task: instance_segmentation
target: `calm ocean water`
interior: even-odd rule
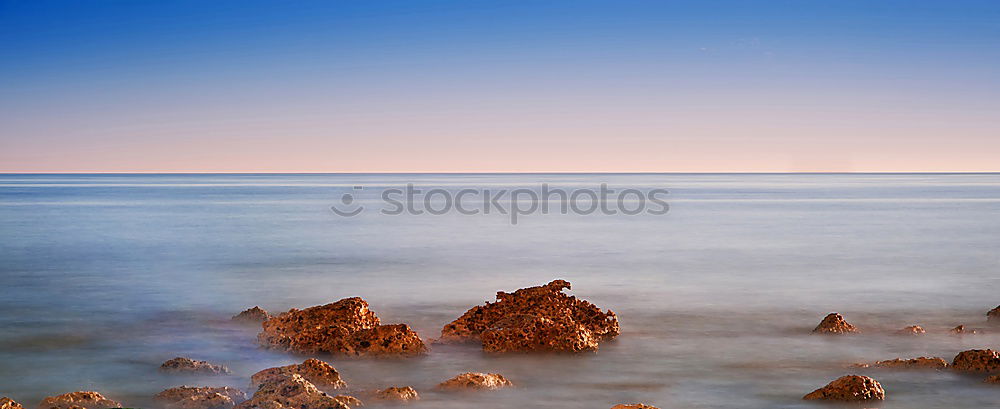
[[[231,325],[228,317],[255,304],[274,312],[362,295],[385,323],[407,322],[425,337],[436,337],[442,326],[472,306],[492,299],[496,291],[539,285],[560,277],[572,282],[574,294],[619,313],[623,334],[596,353],[578,356],[485,356],[472,346],[435,347],[427,358],[397,361],[329,359],[356,389],[412,384],[425,398],[413,408],[511,407],[606,408],[621,402],[646,402],[664,408],[802,408],[829,407],[800,401],[801,396],[848,372],[870,375],[882,382],[890,396],[879,408],[996,408],[1000,389],[951,372],[902,372],[844,369],[850,362],[937,355],[949,360],[962,349],[1000,347],[1000,335],[953,337],[946,330],[960,324],[983,327],[986,312],[1000,303],[1000,174],[830,175],[523,175],[0,175],[0,392],[32,408],[45,396],[78,390],[96,390],[131,407],[153,407],[149,396],[178,384],[246,387],[252,372],[304,359],[256,348],[255,329]],[[505,215],[383,215],[370,210],[351,218],[337,217],[328,208],[353,192],[361,205],[378,208],[380,190],[413,183],[422,188],[532,188],[543,182],[562,187],[667,188],[669,214],[628,216],[533,214],[512,225]],[[500,371],[520,386],[513,390],[454,397],[430,391],[434,384],[463,371]],[[158,364],[177,355],[227,364],[234,375],[215,378],[179,377],[157,373]],[[832,310],[842,313],[867,333],[846,339],[810,336],[809,331]],[[894,329],[921,324],[930,334],[911,338],[890,335]]]

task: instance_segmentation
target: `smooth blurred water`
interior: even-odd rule
[[[130,406],[153,407],[151,395],[176,385],[231,385],[246,389],[249,375],[263,368],[301,361],[303,357],[263,351],[254,344],[256,329],[230,324],[229,316],[257,304],[273,312],[316,305],[351,296],[363,296],[386,323],[407,322],[428,338],[473,305],[492,299],[495,292],[542,284],[559,277],[573,282],[573,293],[620,314],[623,334],[596,353],[577,356],[485,356],[472,346],[435,347],[426,358],[406,360],[357,360],[329,358],[355,390],[412,384],[425,398],[413,408],[507,407],[606,408],[618,402],[646,402],[664,408],[806,408],[818,405],[800,401],[801,396],[845,373],[863,373],[882,381],[890,396],[881,408],[983,408],[1000,403],[1000,389],[950,372],[904,372],[845,369],[852,362],[926,355],[950,358],[963,349],[1000,346],[1000,335],[952,337],[946,331],[959,324],[985,327],[985,312],[1000,303],[1000,174],[910,175],[736,175],[714,174],[614,175],[0,175],[0,393],[32,407],[45,396],[78,390],[97,390]],[[380,189],[414,183],[421,188],[535,188],[543,182],[562,187],[667,188],[671,211],[664,216],[531,215],[512,226],[504,215],[385,216],[371,210],[353,218],[336,217],[328,208],[348,192],[359,195],[359,203],[378,208]],[[434,393],[433,385],[462,371],[499,371],[519,385],[515,390],[454,396]],[[157,373],[159,363],[178,355],[228,364],[234,375],[216,378],[180,377]],[[821,318],[835,310],[866,331],[864,335],[836,339],[808,335]],[[895,330],[914,323],[928,328],[928,336],[909,338],[890,335]]]

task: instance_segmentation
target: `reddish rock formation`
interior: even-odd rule
[[[354,403],[358,407],[360,402],[353,398],[344,396],[333,397],[321,391],[314,385],[298,374],[292,374],[291,376],[282,378],[273,382],[266,383],[259,388],[252,398],[236,406],[236,409],[350,409],[350,403]]]
[[[987,313],[987,320],[990,324],[995,325],[1000,325],[1000,305],[998,307],[992,310]]]
[[[247,399],[246,395],[238,389],[230,387],[194,387],[182,386],[165,390],[154,396],[155,400],[162,402],[167,409],[231,409],[237,404]]]
[[[229,374],[230,370],[226,366],[212,364],[206,361],[199,361],[181,357],[177,357],[163,363],[160,367],[160,371],[175,373],[185,373],[209,375],[216,375]]]
[[[300,375],[305,379],[320,388],[325,389],[341,389],[347,386],[338,371],[332,366],[327,363],[320,360],[311,358],[306,360],[302,363],[266,369],[258,372],[251,376],[251,388],[257,388],[265,383],[279,381],[283,378],[289,377],[294,374]]]
[[[866,368],[877,368],[900,369],[945,369],[950,365],[943,358],[933,357],[921,357],[917,358],[904,360],[900,359],[877,361],[871,364],[857,364],[853,367]]]
[[[380,400],[405,402],[419,400],[419,395],[415,389],[409,386],[404,387],[389,387],[375,392],[375,398]]]
[[[616,337],[620,332],[617,316],[611,311],[604,312],[593,304],[564,294],[562,290],[571,288],[570,283],[563,280],[555,280],[546,285],[521,289],[513,293],[497,292],[496,302],[474,307],[442,329],[440,342],[467,342],[484,341],[484,349],[495,352],[518,351],[580,351],[597,349],[597,343]]]
[[[838,313],[829,313],[813,331],[813,333],[828,334],[847,334],[860,332],[856,327],[850,324]]]
[[[860,401],[879,400],[883,400],[886,394],[880,383],[870,377],[855,375],[847,375],[836,380],[823,387],[804,396],[803,399],[808,400]]]
[[[922,327],[918,326],[908,326],[896,332],[897,335],[909,335],[913,336],[918,335],[924,335],[926,332]]]
[[[953,335],[974,335],[979,334],[977,330],[968,328],[964,325],[960,325],[948,331]]]
[[[634,404],[619,404],[612,407],[611,409],[659,409],[653,406],[640,403]]]
[[[258,336],[259,343],[267,347],[308,354],[327,353],[343,355],[384,356],[412,356],[425,353],[427,349],[417,333],[405,324],[381,325],[378,317],[368,308],[368,304],[359,297],[343,299],[334,303],[300,310],[293,309],[263,323],[263,330]]]
[[[97,409],[120,408],[123,407],[119,402],[107,399],[98,392],[88,391],[79,391],[45,398],[38,406],[38,409]]]
[[[1000,385],[1000,375],[995,375],[989,377],[985,379],[984,383],[995,384]]]
[[[994,372],[1000,372],[1000,353],[989,349],[984,350],[970,350],[959,353],[954,359],[952,365],[953,369],[960,371],[971,372],[989,373]]]
[[[472,372],[458,375],[438,385],[438,389],[449,390],[494,390],[514,385],[500,374],[492,373],[470,373]]]
[[[0,400],[0,409],[23,409],[23,406],[22,406],[8,397],[2,397]]]
[[[232,317],[232,320],[245,323],[261,323],[271,318],[271,315],[265,310],[257,306],[246,310]]]

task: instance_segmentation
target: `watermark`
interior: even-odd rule
[[[331,206],[332,213],[344,217],[354,217],[369,209],[356,196],[363,194],[379,198],[375,202],[381,202],[379,213],[386,216],[405,215],[444,215],[450,213],[465,215],[485,215],[496,214],[508,216],[511,224],[516,226],[522,218],[534,214],[548,214],[553,213],[583,215],[623,215],[632,216],[641,214],[666,215],[670,207],[665,198],[668,193],[667,189],[612,189],[604,182],[597,188],[576,188],[572,189],[554,188],[543,182],[536,188],[499,189],[481,188],[448,189],[438,188],[420,188],[411,183],[401,188],[385,188],[378,192],[369,194],[363,186],[354,186],[351,191],[342,195],[339,203]]]

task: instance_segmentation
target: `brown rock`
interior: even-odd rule
[[[79,391],[45,398],[38,406],[38,409],[69,409],[73,408],[80,409],[97,409],[120,408],[123,407],[119,402],[107,399],[98,392],[88,391]]]
[[[230,387],[194,387],[182,386],[165,390],[154,396],[154,399],[164,403],[167,409],[230,409],[242,401],[246,400],[246,395],[238,389]]]
[[[160,368],[161,371],[176,373],[186,373],[210,375],[216,375],[229,374],[230,370],[226,366],[212,364],[206,361],[199,361],[181,357],[177,357],[163,363]]]
[[[970,350],[959,353],[954,359],[952,365],[953,369],[960,371],[985,373],[996,372],[1000,372],[1000,353],[989,349],[984,350]]]
[[[15,401],[7,397],[2,397],[0,400],[0,409],[23,409],[23,407]]]
[[[813,331],[813,333],[828,334],[835,334],[839,335],[843,334],[856,333],[860,332],[856,327],[850,324],[838,313],[829,313]]]
[[[265,383],[276,381],[289,377],[294,374],[300,375],[305,379],[320,388],[325,389],[337,389],[346,388],[346,384],[337,370],[332,366],[327,363],[317,359],[310,358],[299,364],[295,364],[262,370],[251,376],[251,388],[257,388]]]
[[[1000,385],[1000,375],[995,375],[989,377],[985,379],[984,383],[995,384]]]
[[[419,395],[415,389],[409,386],[404,387],[389,387],[375,392],[375,396],[377,399],[391,401],[400,401],[404,402],[409,401],[419,400]]]
[[[620,332],[617,316],[611,311],[604,312],[589,302],[566,295],[562,291],[571,287],[569,281],[555,280],[546,285],[521,289],[513,293],[497,292],[496,302],[474,307],[442,329],[440,342],[469,342],[482,341],[485,333],[490,332],[488,345],[484,342],[484,348],[493,351],[538,351],[542,350],[569,351],[592,350],[597,348],[596,343],[616,337]],[[542,345],[529,344],[533,341],[541,341]],[[551,337],[565,337],[565,339],[555,339]]]
[[[347,395],[337,395],[332,397],[337,401],[345,405],[352,407],[359,407],[364,406],[363,402],[359,399],[355,397]]]
[[[977,330],[968,328],[964,325],[960,325],[949,331],[952,335],[974,335],[979,334]]]
[[[248,323],[261,323],[271,318],[271,315],[265,310],[257,306],[246,310],[232,317],[233,321]]]
[[[909,335],[913,336],[918,335],[924,335],[926,332],[922,327],[918,326],[908,326],[896,332],[897,335]]]
[[[636,403],[634,404],[619,404],[612,407],[611,409],[659,409],[653,406],[640,403]]]
[[[427,347],[416,332],[405,324],[395,324],[393,325],[381,325],[377,327],[358,331],[354,333],[349,337],[347,342],[340,347],[338,352],[346,355],[367,356],[413,356],[427,353]]]
[[[901,369],[944,369],[948,367],[949,363],[942,358],[935,357],[931,358],[927,357],[921,357],[912,359],[898,359],[878,361],[871,364],[858,364],[853,366],[861,368],[878,368]]]
[[[990,324],[995,325],[1000,325],[1000,305],[998,307],[992,310],[987,313],[987,320]]]
[[[261,386],[251,399],[237,405],[235,409],[350,409],[347,397],[333,397],[321,391],[314,385],[298,374],[292,374],[291,376],[282,378],[273,382],[268,382]]]
[[[438,389],[451,390],[494,390],[514,385],[500,374],[492,373],[470,373],[472,372],[458,375],[438,385]]]
[[[847,375],[836,380],[823,387],[804,396],[803,399],[808,400],[862,401],[877,400],[883,400],[885,397],[885,392],[881,385],[875,380],[869,377],[856,375]]]

